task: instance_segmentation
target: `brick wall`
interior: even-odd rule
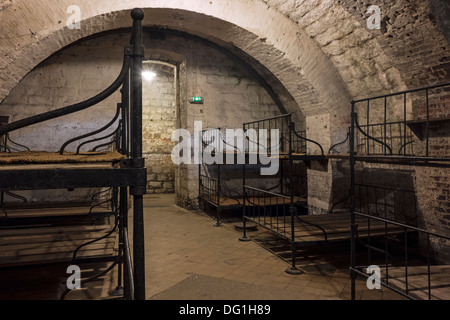
[[[266,91],[241,64],[218,50],[196,41],[169,35],[161,39],[154,39],[145,34],[146,59],[170,61],[177,66],[176,74],[163,76],[151,86],[144,83],[144,150],[149,170],[148,192],[169,192],[177,189],[178,204],[190,206],[195,205],[198,190],[197,167],[193,165],[179,170],[172,165],[170,154],[173,144],[170,140],[173,130],[178,127],[188,129],[192,134],[194,121],[203,121],[204,128],[219,126],[225,128],[242,128],[242,122],[278,115],[280,111]],[[93,96],[108,86],[118,74],[122,65],[123,49],[129,39],[127,33],[106,35],[84,41],[55,54],[26,76],[1,105],[0,115],[9,115],[12,121],[84,100]],[[114,115],[116,106],[121,96],[117,93],[94,108],[61,119],[57,119],[12,133],[13,140],[26,145],[34,150],[57,151],[64,142],[73,137],[94,130],[107,123]],[[202,96],[205,100],[203,105],[188,104],[188,99],[193,96]],[[69,146],[68,151],[76,150],[77,144]],[[177,88],[173,83],[177,77]],[[86,150],[93,146],[87,145]]]
[[[167,34],[158,38],[145,43],[148,59],[159,58],[166,61],[173,53],[177,56],[178,73],[177,78],[178,93],[177,128],[185,128],[193,135],[195,121],[202,121],[203,129],[219,127],[233,129],[241,129],[244,122],[280,115],[280,111],[270,96],[261,85],[247,70],[242,64],[225,53],[194,40]],[[181,165],[176,168],[175,175],[175,181],[176,201],[178,205],[188,208],[197,208],[198,186],[198,167],[194,165]],[[187,101],[193,96],[200,96],[204,98],[204,104],[191,104]],[[162,186],[159,181],[154,181],[154,186],[158,188]],[[230,179],[229,185],[234,186],[236,181],[231,181]],[[300,113],[296,118],[302,118]],[[166,171],[161,174],[168,174]]]
[[[48,59],[22,79],[0,106],[0,115],[10,115],[10,122],[69,105],[88,99],[108,87],[120,72],[123,56],[123,46],[118,44],[120,39],[103,38],[88,40],[59,52]],[[32,150],[37,150],[57,152],[64,142],[72,138],[95,130],[107,124],[114,116],[117,104],[120,100],[120,94],[116,93],[109,98],[92,108],[58,119],[48,121],[40,125],[36,125],[12,132],[11,137],[14,141],[27,146]],[[98,190],[86,189],[79,189],[72,192],[65,190],[36,191],[18,192],[26,197],[30,201],[64,201],[68,200],[81,201],[89,199]],[[99,137],[110,133],[117,127],[117,123],[100,135],[94,137]],[[75,143],[68,146],[67,151],[75,151],[79,143]],[[90,150],[95,144],[84,145],[81,151]],[[6,199],[11,202],[15,199]]]
[[[145,62],[143,70],[153,72],[156,76],[150,80],[144,80],[143,85],[143,152],[148,172],[148,180],[147,193],[174,193],[176,188],[174,187],[176,166],[172,163],[170,155],[174,144],[171,140],[172,133],[176,128],[177,107],[176,90],[176,84],[175,80],[176,72],[175,66],[170,66],[153,62]]]
[[[450,236],[450,179],[447,168],[400,165],[393,165],[357,162],[355,174],[355,181],[357,185],[355,189],[355,207],[359,211],[405,223],[439,234]],[[350,189],[350,168],[348,162],[338,162],[335,170],[340,173],[340,178],[333,191],[333,203],[341,202],[335,206],[334,210],[350,207],[350,201],[347,197]],[[440,240],[434,237],[430,237],[431,256],[439,263],[450,263],[450,241]],[[423,233],[419,235],[419,247],[422,253],[426,254],[427,244],[426,238]],[[346,194],[342,194],[342,190],[346,190]],[[359,188],[358,185],[365,185]]]
[[[449,169],[437,168],[428,168],[424,167],[416,169],[416,188],[419,206],[421,210],[420,223],[422,227],[429,231],[448,236],[450,235],[450,178]],[[435,257],[438,261],[448,263],[450,262],[450,241],[440,240],[431,236],[432,257]],[[422,238],[422,251],[425,252],[426,248],[426,241]]]

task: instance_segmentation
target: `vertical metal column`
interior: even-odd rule
[[[217,164],[217,168],[218,172],[217,177],[218,177],[217,184],[216,197],[217,195],[217,210],[216,215],[217,213],[217,220],[215,225],[214,223],[214,227],[220,227],[222,226],[221,219],[221,212],[222,208],[220,203],[221,199],[221,164]],[[220,152],[220,156],[223,156],[222,152],[221,154]]]
[[[131,139],[131,148],[132,164],[133,168],[145,168],[145,162],[142,156],[142,63],[144,56],[144,48],[142,44],[142,21],[144,17],[144,13],[142,9],[134,8],[131,13],[133,20],[133,61],[131,73],[132,116]],[[133,207],[133,249],[135,300],[145,300],[145,260],[144,237],[143,204],[143,196],[146,192],[146,186],[135,186],[130,188],[130,193],[134,196]]]
[[[246,213],[246,195],[247,197],[246,190],[246,163],[247,159],[246,144],[246,126],[244,123],[243,128],[243,144],[242,149],[244,154],[243,173],[243,203],[242,207],[243,213],[242,217],[243,225],[243,236],[238,240],[243,242],[252,241],[247,236],[246,231],[247,233],[247,227],[246,229],[247,224]],[[247,157],[250,157],[249,153]]]
[[[120,187],[120,198],[119,217],[120,215],[119,227],[120,237],[122,262],[124,266],[123,271],[123,291],[125,300],[130,300],[133,295],[130,291],[132,286],[129,282],[131,265],[128,265],[129,258],[124,247],[126,239],[124,238],[129,236],[124,230],[128,230],[128,187]],[[122,100],[121,104],[122,110],[122,126],[123,124],[121,140],[121,153],[129,157],[129,125],[130,89],[130,75],[128,74],[122,88]]]
[[[429,105],[429,89],[426,89],[426,157],[430,156],[429,155],[429,138],[430,124]]]
[[[386,149],[387,143],[387,97],[384,97],[384,155],[387,155],[387,147]]]
[[[286,273],[293,275],[298,275],[303,273],[303,271],[297,268],[295,261],[296,257],[295,227],[294,225],[295,221],[295,217],[297,213],[297,209],[294,205],[294,193],[295,189],[293,183],[293,139],[293,133],[295,129],[294,124],[291,119],[291,114],[288,118],[289,124],[289,167],[290,199],[291,237],[291,267],[286,270]]]
[[[406,148],[407,142],[407,105],[407,96],[405,92],[404,97],[404,105],[403,109],[404,113],[404,124],[403,122],[404,127],[404,131],[403,144],[404,150],[403,155],[406,156],[407,152]]]
[[[118,296],[124,296],[125,299],[128,299],[130,295],[129,290],[129,285],[128,280],[129,276],[128,267],[126,264],[126,257],[124,247],[125,239],[125,229],[127,228],[128,198],[128,187],[119,187],[119,219],[118,225],[119,229],[119,248],[118,253],[119,257],[118,268],[118,285],[111,295]],[[117,140],[118,150],[122,155],[128,155],[128,145],[127,141],[128,137],[128,123],[129,101],[129,76],[128,74],[121,90],[121,100],[120,107],[122,128],[120,134],[120,139]]]
[[[355,112],[355,104],[352,100],[351,120],[350,137],[350,158],[351,180],[351,187],[350,191],[351,209],[350,207],[351,215],[351,266],[350,270],[351,282],[351,299],[355,300],[356,295],[355,288],[356,275],[355,271],[356,265],[356,236],[357,226],[355,222],[355,152],[354,148],[355,130],[355,119],[357,115]]]
[[[202,209],[202,175],[201,176],[202,166],[200,162],[198,165],[198,206],[201,211]]]
[[[121,101],[122,109],[122,121],[123,125],[122,138],[122,153],[128,157],[130,152],[129,148],[130,130],[130,123],[129,119],[130,107],[130,74],[128,74],[122,88],[122,103]]]
[[[125,241],[125,233],[127,214],[127,191],[128,193],[127,187],[121,187],[119,193],[119,230],[119,256],[120,258],[118,268],[118,285],[115,291],[117,295],[123,295],[126,300],[129,293],[128,272],[125,257],[124,243]]]

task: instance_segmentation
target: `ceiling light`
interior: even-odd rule
[[[142,75],[144,79],[148,81],[152,81],[156,76],[157,75],[153,72],[149,71],[146,71],[142,72]]]

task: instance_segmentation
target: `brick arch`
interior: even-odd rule
[[[167,27],[197,35],[217,43],[236,47],[263,65],[276,76],[293,97],[303,113],[307,116],[312,116],[346,108],[351,98],[341,77],[330,60],[307,34],[295,23],[261,1],[240,0],[220,1],[182,1],[178,0],[152,1],[150,9],[148,1],[112,1],[100,0],[95,2],[89,1],[78,1],[82,14],[81,30],[70,30],[64,25],[68,17],[67,8],[74,2],[69,0],[53,1],[32,1],[18,0],[0,9],[1,25],[5,37],[1,38],[0,77],[2,84],[0,91],[0,99],[6,97],[12,88],[30,71],[38,64],[55,52],[80,39],[104,31],[130,26],[129,10],[134,7],[143,7],[146,13],[145,26]]]

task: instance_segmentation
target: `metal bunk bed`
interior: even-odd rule
[[[448,270],[445,266],[438,266],[433,262],[432,251],[432,243],[438,241],[443,248],[449,250],[450,235],[436,233],[418,226],[418,220],[414,187],[405,190],[399,187],[377,186],[361,183],[364,173],[356,166],[374,165],[386,174],[387,167],[379,167],[379,163],[398,166],[420,166],[446,168],[450,168],[450,154],[437,153],[432,134],[432,126],[448,125],[449,118],[433,118],[432,111],[435,106],[448,104],[448,93],[450,89],[450,83],[436,85],[352,101],[350,137],[350,196],[351,228],[351,264],[350,268],[352,300],[356,299],[356,279],[358,275],[364,279],[372,276],[369,266],[379,265],[381,274],[380,285],[391,290],[408,299],[440,299],[440,284],[434,283],[439,274],[436,269]],[[377,224],[382,226],[383,232],[374,235],[373,228]],[[399,206],[403,208],[404,217],[399,217],[395,212]],[[361,229],[366,229],[366,240],[361,238]],[[386,207],[390,203],[391,209]]]
[[[215,227],[220,227],[222,224],[222,210],[242,208],[242,195],[234,195],[226,194],[223,190],[223,167],[226,164],[218,163],[211,165],[204,164],[199,164],[199,205],[201,209],[206,209],[206,205],[214,207],[216,211],[216,220]],[[214,151],[219,150],[218,156],[224,156],[223,152],[220,147],[228,145],[224,138],[224,133],[222,128],[213,128],[202,131],[202,154],[208,146],[214,147]],[[240,151],[235,146],[231,146],[233,151]],[[218,141],[214,141],[215,137],[220,137]]]
[[[244,123],[243,128],[244,132],[254,129],[258,134],[255,140],[247,136],[245,143],[245,149],[246,157],[251,157],[252,152],[263,149],[263,153],[273,153],[272,147],[277,148],[276,155],[280,162],[281,179],[277,188],[273,190],[254,187],[247,178],[247,168],[243,165],[243,235],[239,240],[244,241],[251,240],[247,236],[247,221],[253,222],[290,241],[291,245],[292,265],[285,271],[290,274],[299,274],[303,272],[296,267],[295,257],[297,245],[305,245],[305,240],[299,241],[296,224],[306,225],[321,234],[312,239],[308,239],[309,243],[315,243],[318,238],[322,238],[327,236],[322,227],[300,215],[298,211],[307,211],[307,183],[306,174],[295,175],[296,164],[314,160],[326,160],[322,146],[313,140],[307,139],[305,131],[297,132],[291,114],[281,115],[281,116]],[[269,141],[274,138],[269,134],[263,138],[265,142],[261,145],[260,129],[267,129],[270,133],[272,129],[278,130],[278,136],[274,137],[278,141]],[[314,147],[318,150],[318,154],[309,153]],[[288,164],[283,166],[283,161]],[[260,179],[265,180],[261,175]]]
[[[103,236],[83,244],[75,250],[71,263],[75,265],[86,263],[105,262],[112,263],[106,270],[88,279],[82,280],[83,284],[107,273],[118,266],[118,289],[123,289],[123,299],[145,300],[145,268],[143,214],[143,196],[146,192],[147,175],[142,152],[142,64],[145,49],[142,44],[142,21],[144,17],[144,11],[136,8],[131,11],[133,22],[130,44],[125,49],[122,69],[116,80],[106,89],[94,97],[79,103],[0,126],[0,136],[6,137],[12,131],[87,109],[106,99],[121,88],[122,97],[113,120],[105,127],[69,141],[62,146],[59,153],[28,152],[11,154],[7,153],[0,154],[0,160],[5,156],[0,167],[0,190],[10,192],[18,190],[38,190],[96,188],[112,188],[112,203],[115,219],[114,228]],[[113,255],[103,256],[81,257],[77,255],[80,249],[97,242],[117,231],[119,236],[118,251]],[[90,152],[81,152],[81,146],[98,142],[112,137],[118,148],[117,152],[97,152],[97,148],[107,147],[111,142],[103,143]],[[119,125],[114,132],[100,138],[95,137],[80,143],[75,153],[65,152],[66,146],[74,142],[92,137],[103,132],[114,124],[120,116]],[[128,196],[133,195],[133,257],[131,257],[128,234]],[[62,299],[68,293],[64,292]]]
[[[237,181],[243,181],[242,171],[241,167],[246,166],[245,170],[247,181],[250,177],[260,181],[264,181],[264,191],[271,192],[286,193],[290,179],[295,180],[294,184],[299,185],[302,190],[296,190],[294,198],[296,202],[306,201],[306,167],[295,166],[294,171],[291,176],[290,170],[285,170],[287,160],[285,154],[280,157],[280,171],[276,176],[272,177],[270,183],[267,178],[263,180],[259,174],[260,168],[260,164],[238,164],[237,156],[242,148],[229,144],[224,137],[226,137],[225,131],[221,128],[215,128],[202,131],[202,151],[211,146],[216,150],[222,150],[220,157],[224,157],[221,162],[210,165],[204,163],[199,165],[199,204],[201,208],[205,209],[205,204],[212,206],[216,212],[216,222],[214,226],[218,227],[222,225],[222,212],[225,210],[241,210],[244,204],[250,207],[263,205],[269,194],[262,194],[256,195],[246,201],[240,187],[236,191]],[[283,206],[290,203],[290,199],[287,197],[278,198],[278,203],[273,205]],[[235,164],[230,165],[226,163],[225,158],[230,155],[233,155]],[[280,120],[291,115],[288,115],[280,117],[272,118],[270,120],[281,122]],[[224,186],[232,180],[236,181],[234,186]],[[220,142],[216,144],[214,140],[216,137],[220,137]],[[302,136],[306,132],[300,132]]]

